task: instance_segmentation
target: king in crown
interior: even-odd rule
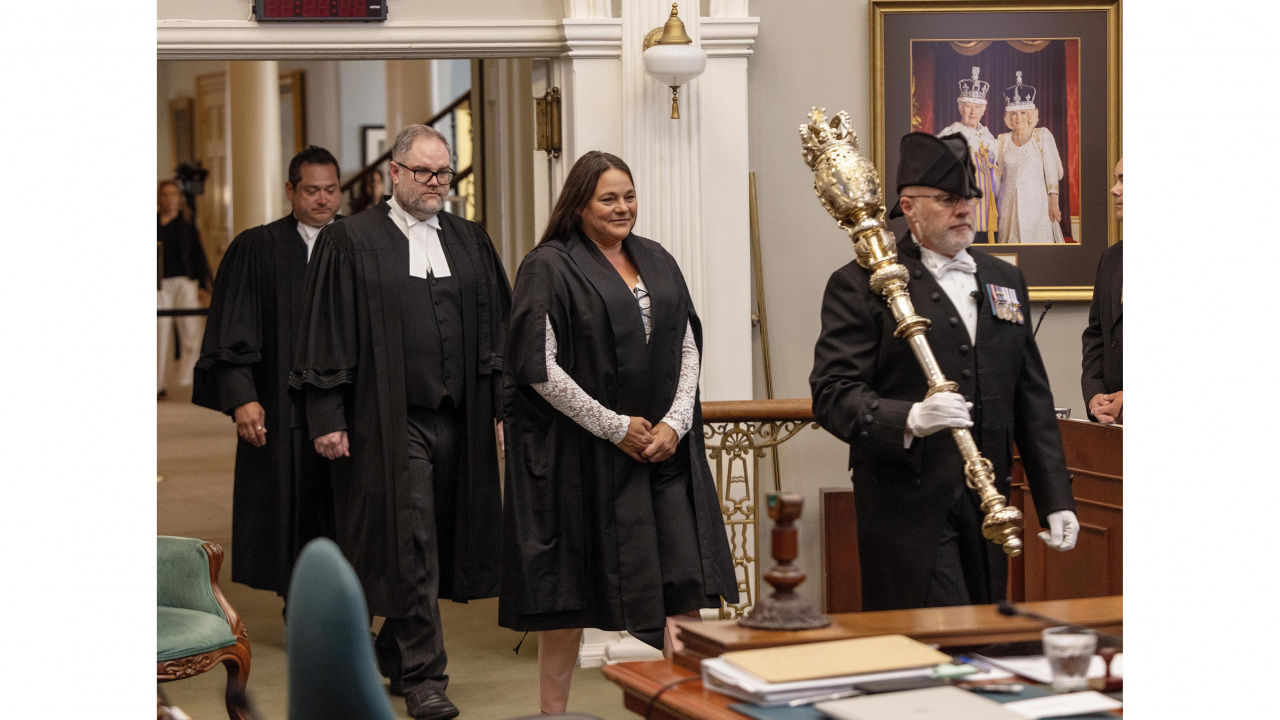
[[[966,139],[974,159],[978,183],[983,195],[977,202],[975,217],[975,242],[995,243],[998,225],[997,202],[1000,178],[997,167],[996,138],[982,122],[987,109],[987,95],[990,87],[988,82],[980,80],[980,67],[972,66],[971,77],[959,80],[959,94],[957,101],[961,120],[953,123],[938,133],[938,137],[959,133]]]

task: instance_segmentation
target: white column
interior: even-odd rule
[[[283,190],[279,95],[279,74],[277,61],[231,61],[228,74],[231,156],[233,228],[233,237],[246,229],[270,222],[278,218],[283,207]]]
[[[670,119],[670,89],[645,74],[641,47],[646,32],[665,23],[672,9],[669,0],[623,0],[622,66],[623,104],[623,156],[635,174],[640,206],[636,232],[662,244],[679,262],[704,328],[703,400],[751,399],[752,395],[751,284],[748,184],[747,86],[746,63],[759,19],[745,17],[745,1],[712,2],[712,18],[700,18],[698,2],[681,3],[680,16],[690,37],[709,54],[706,73],[680,89],[681,119]]]
[[[562,99],[562,131],[563,151],[558,163],[560,171],[553,176],[553,198],[558,195],[564,176],[577,158],[592,149],[621,155],[623,151],[621,65],[620,50],[622,23],[617,18],[565,18],[564,24],[567,52],[562,54],[553,80],[560,84]]]
[[[680,89],[681,119],[670,119],[671,89],[645,74],[642,53],[643,38],[653,27],[661,27],[670,15],[671,3],[664,0],[623,0],[622,72],[623,100],[623,158],[632,169],[637,190],[639,209],[635,232],[661,244],[674,256],[683,272],[696,308],[706,326],[703,273],[704,262],[701,239],[702,219],[699,198],[701,172],[699,79]],[[680,15],[696,45],[698,38],[698,2],[687,2]]]
[[[493,59],[482,61],[484,76],[483,116],[486,129],[484,134],[485,212],[486,225],[512,281],[520,260],[533,246],[536,240],[534,201],[534,130],[531,59]]]
[[[751,324],[753,275],[750,259],[748,97],[747,63],[760,20],[746,17],[746,0],[712,2],[712,17],[700,19],[700,41],[708,56],[707,70],[696,82],[699,90],[700,156],[701,239],[704,264],[702,308],[705,354],[702,398],[706,400],[743,400],[752,398],[752,328]],[[729,13],[740,2],[742,17],[716,16],[716,12]]]

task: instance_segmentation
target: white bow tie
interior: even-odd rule
[[[957,271],[972,275],[976,273],[976,263],[968,253],[960,254],[941,263],[935,270],[935,276],[940,277],[951,271]]]

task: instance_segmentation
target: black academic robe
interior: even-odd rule
[[[1123,301],[1123,242],[1118,242],[1104,252],[1099,262],[1087,326],[1082,336],[1082,390],[1087,410],[1089,400],[1098,394],[1108,394],[1123,390]]]
[[[962,457],[949,431],[914,439],[909,450],[903,447],[907,416],[912,404],[925,398],[926,378],[907,342],[894,336],[896,323],[886,302],[869,288],[869,273],[852,261],[832,274],[822,303],[822,326],[810,379],[815,417],[822,427],[850,445],[850,466],[855,494],[864,611],[922,607],[948,510],[966,492]],[[959,384],[959,393],[974,404],[972,433],[983,456],[993,464],[996,491],[1009,498],[1013,448],[1015,440],[1028,477],[1036,510],[1044,527],[1051,512],[1075,509],[1051,392],[1029,319],[1021,325],[994,317],[988,300],[979,305],[975,347],[947,294],[920,260],[920,249],[908,234],[898,245],[898,260],[910,273],[908,289],[916,313],[932,321],[926,336],[945,377]],[[984,294],[987,283],[1015,289],[1026,313],[1028,295],[1024,278],[1015,266],[975,250],[977,284]],[[1003,597],[1007,566],[999,545],[987,543],[991,597]]]
[[[400,292],[410,277],[396,246],[409,241],[388,215],[389,205],[385,202],[324,229],[317,241],[308,270],[303,314],[290,383],[297,413],[305,416],[306,385],[322,389],[342,387],[350,456],[332,461],[338,543],[361,579],[371,614],[396,618],[410,615],[429,560],[415,548],[414,529],[423,523],[409,485],[406,387]],[[441,211],[440,236],[450,267],[461,288],[465,379],[463,446],[458,460],[459,474],[452,497],[439,497],[446,483],[437,483],[436,519],[439,542],[439,597],[460,601],[497,595],[501,525],[500,483],[494,421],[501,411],[501,377],[510,292],[507,276],[485,230],[478,224]]]
[[[690,322],[701,349],[701,327],[679,268],[673,257],[655,242],[630,234],[623,245],[650,292],[653,327],[647,346],[639,306],[630,289],[595,245],[580,235],[543,242],[526,256],[517,275],[506,361],[506,478],[502,593],[499,605],[499,624],[517,630],[593,627],[612,630],[644,631],[662,627],[668,614],[693,608],[665,608],[657,533],[670,532],[656,515],[649,489],[651,473],[671,471],[685,476],[697,534],[683,541],[696,544],[701,567],[683,569],[702,582],[697,607],[718,606],[718,596],[737,602],[737,583],[714,482],[707,463],[697,401],[691,428],[665,466],[636,462],[607,440],[599,439],[547,403],[529,384],[546,381],[545,325],[548,315],[558,343],[557,362],[589,395],[613,411],[659,423],[674,401],[682,358],[682,342]]]
[[[327,462],[316,453],[303,428],[293,426],[287,379],[292,368],[294,336],[300,319],[307,260],[306,245],[297,231],[297,220],[292,215],[245,231],[233,240],[221,262],[210,306],[200,358],[196,365],[193,403],[232,415],[237,406],[257,400],[264,408],[267,443],[261,449],[238,437],[236,456],[232,527],[232,580],[257,588],[286,593],[295,559],[305,544],[318,536],[333,536],[332,493]]]

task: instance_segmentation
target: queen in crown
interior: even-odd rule
[[[973,66],[971,78],[959,80],[959,94],[957,101],[961,120],[950,125],[938,133],[938,137],[959,133],[966,139],[974,162],[978,185],[982,192],[982,197],[976,200],[974,229],[976,234],[975,243],[993,243],[999,241],[997,236],[998,218],[997,200],[1000,184],[1000,177],[996,169],[997,139],[981,121],[987,110],[988,82],[979,80],[980,67]]]
[[[1064,236],[1061,227],[1061,212],[1059,204],[1059,182],[1063,175],[1063,167],[1053,134],[1046,128],[1039,127],[1039,113],[1035,104],[1036,88],[1022,83],[1022,71],[1016,71],[1016,84],[1004,91],[1005,108],[1004,123],[1011,131],[999,135],[997,146],[997,170],[1001,179],[997,202],[999,242],[1006,243],[1037,244],[1064,243]]]

